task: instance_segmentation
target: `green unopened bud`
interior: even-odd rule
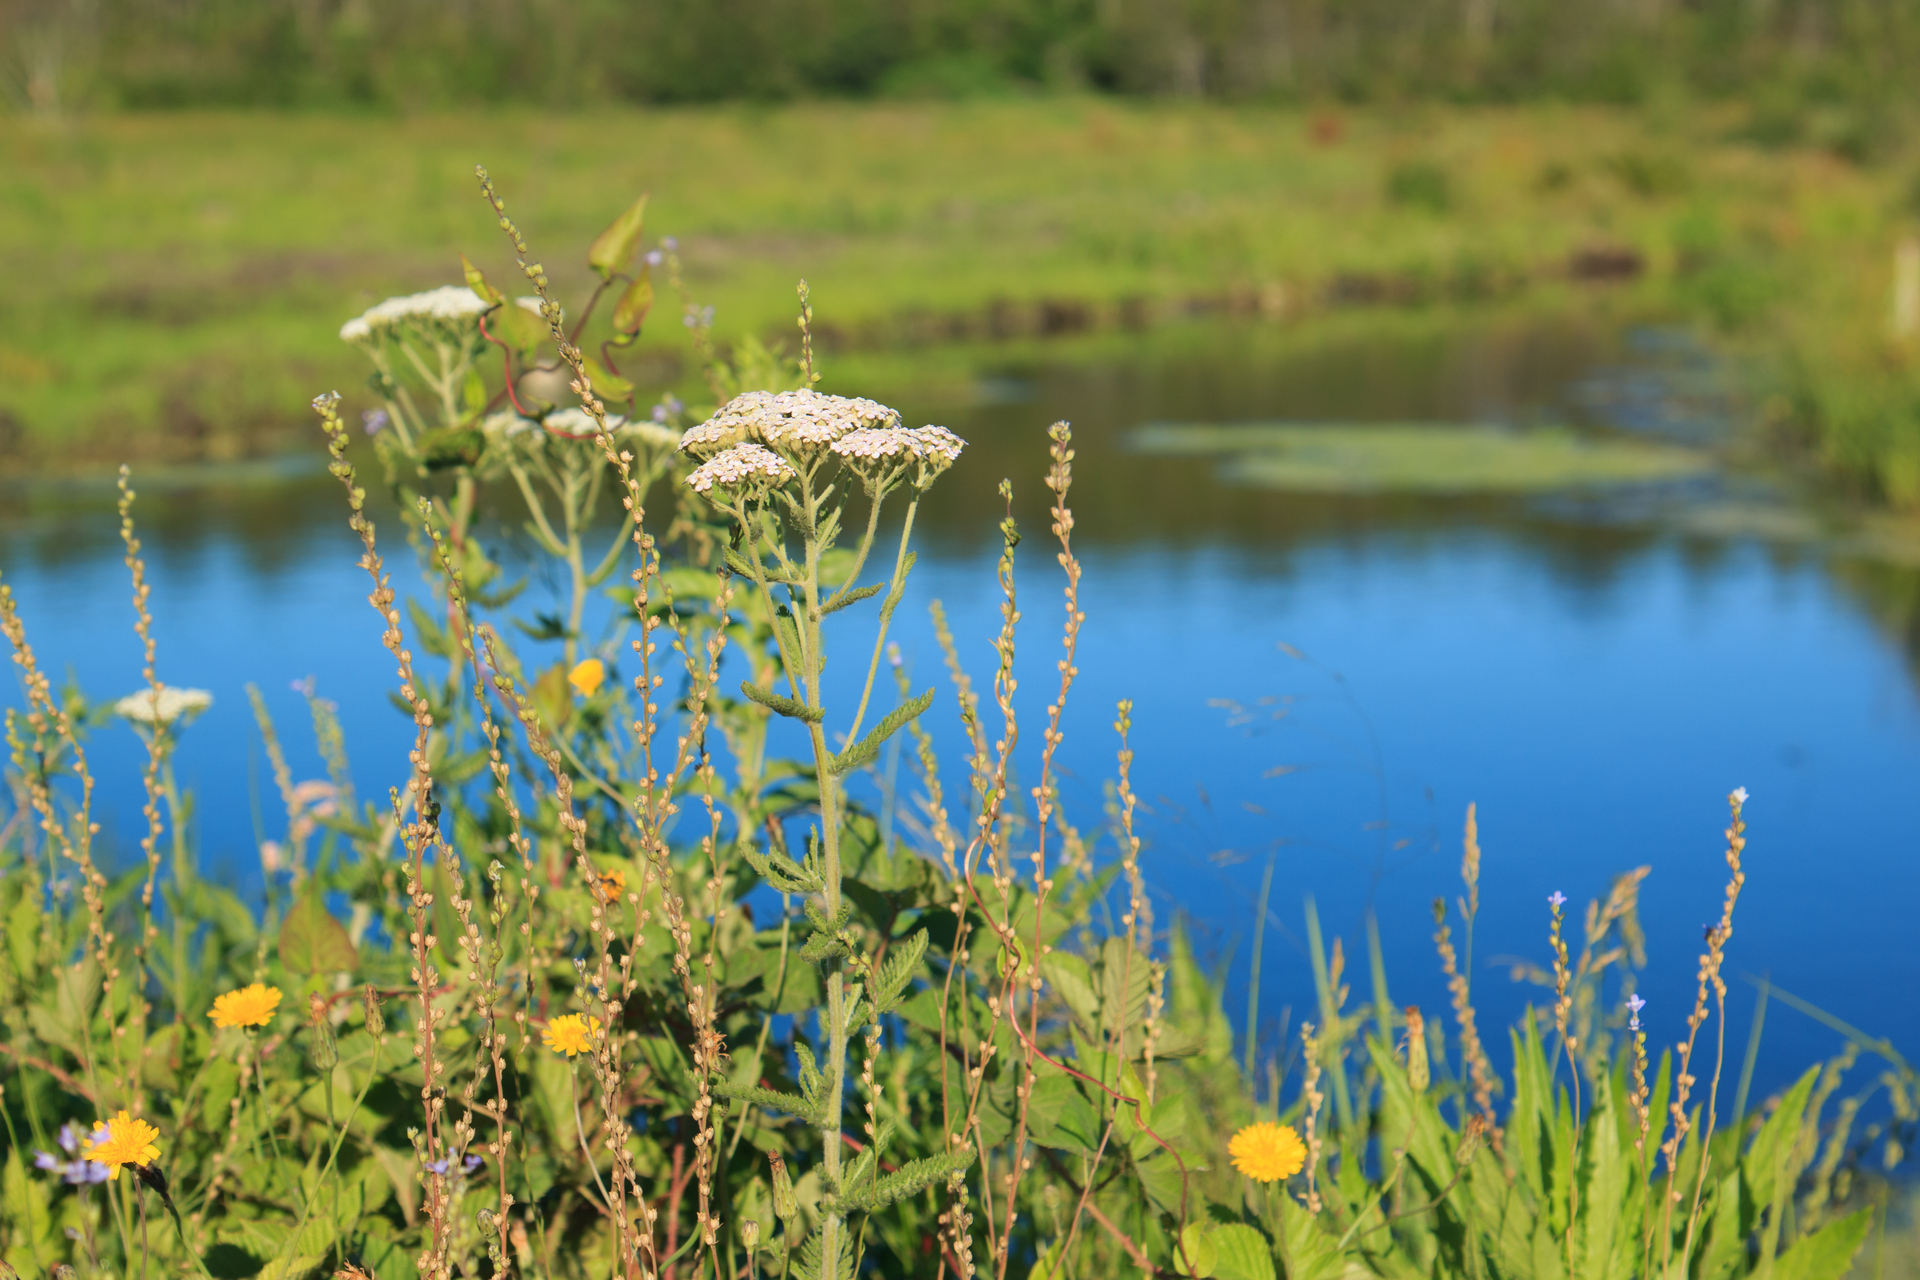
[[[376,1036],[382,1035],[386,1026],[380,1008],[380,1002],[374,987],[370,982],[363,986],[363,999],[366,1028],[369,1033]]]
[[[308,1058],[312,1066],[321,1073],[330,1072],[338,1062],[337,1044],[331,1023],[323,1019],[311,1025],[309,1032]]]
[[[798,1215],[798,1206],[792,1182],[783,1160],[779,1154],[771,1153],[769,1157],[771,1165],[773,1207],[776,1215],[789,1229]]]
[[[759,1239],[759,1224],[757,1220],[748,1217],[740,1223],[738,1229],[740,1239],[743,1246],[750,1256],[757,1250]]]

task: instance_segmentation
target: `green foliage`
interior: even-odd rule
[[[938,437],[911,435],[914,466],[851,462],[769,418],[748,425],[787,468],[691,490],[679,432],[619,416],[486,411],[542,359],[587,372],[586,356],[552,327],[534,350],[490,341],[466,303],[359,337],[392,421],[373,448],[427,569],[428,598],[398,606],[349,450],[336,396],[315,401],[374,589],[368,626],[404,669],[398,701],[417,731],[380,804],[354,799],[331,706],[310,695],[328,778],[295,781],[262,702],[255,709],[286,812],[258,903],[202,879],[171,761],[184,718],[147,743],[152,862],[95,831],[83,741],[105,718],[79,691],[55,694],[5,591],[0,622],[27,685],[27,711],[8,715],[11,791],[28,809],[0,841],[0,1252],[21,1275],[172,1273],[474,1277],[938,1275],[972,1265],[1049,1278],[1146,1272],[1239,1280],[1366,1275],[1826,1280],[1847,1268],[1868,1228],[1846,1193],[1866,1154],[1912,1142],[1914,1075],[1887,1043],[1862,1037],[1775,1102],[1763,1123],[1704,1113],[1690,1058],[1647,1079],[1643,1036],[1622,1039],[1620,1011],[1636,954],[1632,872],[1594,922],[1551,1038],[1531,1014],[1517,1030],[1504,1119],[1479,1100],[1438,1018],[1427,1022],[1432,1070],[1403,1063],[1390,1037],[1418,1013],[1392,1009],[1375,937],[1371,1003],[1349,1011],[1343,946],[1307,915],[1319,1023],[1293,1072],[1261,1089],[1243,1075],[1221,991],[1179,924],[1156,934],[1138,860],[1123,703],[1116,812],[1085,831],[1058,804],[1049,750],[1034,775],[1044,814],[1013,809],[1015,762],[972,708],[971,793],[951,796],[919,721],[938,697],[896,680],[897,701],[860,737],[907,573],[913,509],[940,474]],[[493,493],[516,493],[566,595],[566,614],[532,613],[481,550]],[[919,748],[925,837],[889,838],[863,773],[902,728]],[[73,1136],[123,1109],[159,1129],[157,1160],[90,1182]],[[1253,1121],[1282,1121],[1311,1138],[1311,1162],[1274,1187],[1234,1169],[1227,1139]],[[824,700],[819,677],[842,622],[884,587],[859,706]],[[1887,1058],[1895,1119],[1859,1142],[1849,1101],[1827,1106],[1862,1051]],[[792,391],[815,372],[762,348],[713,367],[713,386]],[[1080,617],[1070,542],[1071,436],[1050,436],[1070,652]],[[906,511],[892,555],[872,556],[891,521],[842,539],[844,494],[859,486]],[[636,253],[636,213],[592,265],[611,295]],[[279,992],[280,1006],[241,1017],[215,999],[259,982]],[[597,589],[625,606],[607,635],[588,635],[580,606]],[[522,273],[554,316],[550,282],[498,205]],[[604,548],[586,545],[608,491],[633,517]],[[751,669],[741,699],[722,693],[723,660]],[[564,655],[515,654],[507,624]],[[849,406],[800,398],[822,430]],[[1012,568],[1001,657],[1013,669]],[[892,564],[883,584],[859,582],[868,563]],[[481,303],[505,298],[472,272]]]
[[[581,0],[562,12],[548,0],[520,0],[448,13],[423,0],[312,13],[290,0],[237,4],[198,0],[165,6],[108,0],[84,13],[49,7],[19,26],[17,61],[32,69],[23,97],[44,111],[76,98],[158,108],[215,105],[389,107],[782,98],[805,94],[953,98],[1088,85],[1127,92],[1232,98],[1574,97],[1616,102],[1642,100],[1677,82],[1716,97],[1750,87],[1799,107],[1838,100],[1873,108],[1910,90],[1899,74],[1920,48],[1920,16],[1903,0],[1796,0],[1758,11],[1741,0],[1641,7],[1559,5],[1547,0],[1509,0],[1488,10],[1435,0],[1382,4],[1306,4],[1281,21],[1252,0],[1086,5],[1000,1],[902,11],[867,0],[771,0],[738,9],[671,0],[640,6]],[[27,49],[57,49],[29,63]]]

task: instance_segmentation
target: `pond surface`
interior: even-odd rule
[[[1148,455],[1128,447],[1135,429],[1157,422],[1363,422],[1558,425],[1699,446],[1722,441],[1740,413],[1717,367],[1679,334],[1608,332],[1575,320],[1497,319],[1309,335],[1204,326],[983,356],[970,400],[896,394],[911,421],[944,421],[973,445],[924,510],[919,567],[894,629],[918,683],[943,690],[931,721],[958,782],[958,731],[926,605],[942,599],[977,681],[987,680],[998,617],[996,483],[1013,477],[1020,520],[1022,740],[1037,743],[1059,656],[1060,581],[1041,501],[1045,423],[1073,419],[1085,630],[1061,755],[1066,799],[1082,827],[1098,827],[1113,766],[1115,701],[1134,699],[1135,779],[1159,924],[1186,915],[1203,951],[1227,967],[1235,1023],[1245,1018],[1249,944],[1263,875],[1273,867],[1258,1024],[1268,1049],[1312,1007],[1302,908],[1309,894],[1349,954],[1355,1004],[1366,998],[1364,918],[1377,912],[1393,999],[1438,1010],[1446,1003],[1431,940],[1433,898],[1457,895],[1462,819],[1477,802],[1484,863],[1474,985],[1484,1025],[1510,1022],[1539,989],[1512,983],[1502,956],[1546,964],[1547,895],[1564,890],[1574,916],[1620,872],[1645,864],[1646,994],[1656,1043],[1683,1035],[1702,929],[1720,911],[1727,792],[1748,787],[1749,849],[1729,961],[1734,1072],[1759,976],[1920,1054],[1920,952],[1910,928],[1920,871],[1920,717],[1914,677],[1920,594],[1912,568],[1842,555],[1807,537],[1763,539],[1764,520],[1709,524],[1677,517],[1747,494],[1746,482],[1718,479],[1617,500],[1276,492],[1226,481],[1216,458]],[[196,824],[206,864],[257,892],[256,840],[281,825],[243,687],[262,687],[302,778],[320,774],[294,681],[309,676],[340,705],[361,794],[377,795],[402,778],[411,729],[387,700],[393,665],[380,644],[336,483],[300,463],[257,475],[141,485],[162,678],[214,691],[216,706],[186,733],[179,769],[201,798]],[[44,663],[105,699],[137,688],[140,668],[109,490],[26,484],[0,499],[0,560]],[[1767,1019],[1755,1087],[1775,1087],[1840,1046],[1831,1030],[1776,1005]],[[93,735],[109,831],[130,846],[139,830],[139,746],[116,724]],[[382,526],[403,585],[416,580],[389,523]],[[828,675],[850,685],[862,674],[850,658]]]

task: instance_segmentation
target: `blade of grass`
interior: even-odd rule
[[[1264,874],[1257,908],[1250,966],[1250,972],[1244,1072],[1251,1102],[1255,1084],[1255,1063],[1258,1035],[1259,991],[1260,987],[1262,952],[1270,892],[1278,852],[1277,848],[1270,855]]]
[[[1751,1081],[1754,1073],[1771,988],[1768,975],[1762,975],[1759,984],[1759,993],[1751,1024],[1749,1038],[1737,1087],[1733,1111],[1735,1133],[1743,1132]]]
[[[1345,1038],[1333,994],[1320,923],[1314,898],[1308,894],[1305,903],[1305,914],[1311,960],[1326,1042],[1332,1046],[1336,1055],[1341,1053]],[[1343,1133],[1351,1128],[1353,1121],[1353,1104],[1348,1088],[1343,1062],[1337,1057],[1330,1065],[1336,1106]]]
[[[1875,1053],[1908,1074],[1912,1074],[1914,1069],[1885,1038],[1872,1037],[1824,1010],[1772,984],[1766,979],[1742,973],[1742,979],[1757,987],[1765,984],[1771,998],[1777,998],[1790,1006],[1836,1031],[1865,1050]]]

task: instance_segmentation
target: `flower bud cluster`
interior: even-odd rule
[[[421,293],[388,298],[342,326],[338,334],[343,341],[354,342],[367,341],[410,322],[434,322],[477,325],[477,317],[492,307],[464,285],[448,285]]]
[[[831,447],[858,474],[871,490],[887,488],[909,464],[918,464],[915,486],[923,490],[957,460],[966,443],[945,428],[930,425],[911,429],[897,426],[861,429],[836,440]]]
[[[707,494],[717,485],[726,488],[745,483],[777,483],[793,477],[795,473],[792,467],[769,449],[755,443],[738,443],[709,459],[688,476],[687,482],[696,493]]]
[[[894,410],[871,400],[834,396],[805,389],[782,392],[750,391],[736,396],[704,423],[688,431],[681,439],[681,447],[703,457],[741,442],[755,442],[780,450],[801,453],[828,446],[847,434],[870,426],[897,424],[900,415]]]
[[[925,488],[957,459],[965,443],[946,429],[932,426],[910,429],[901,426],[898,412],[873,400],[833,396],[804,389],[784,392],[752,391],[736,396],[702,424],[687,431],[679,440],[682,450],[711,459],[688,479],[697,492],[707,493],[715,483],[728,484],[732,475],[785,479],[808,467],[828,450],[857,474],[871,491],[888,489],[910,465],[917,467],[916,487]],[[776,457],[787,470],[780,474],[766,467],[762,455]],[[709,472],[711,465],[731,456],[735,460]]]

